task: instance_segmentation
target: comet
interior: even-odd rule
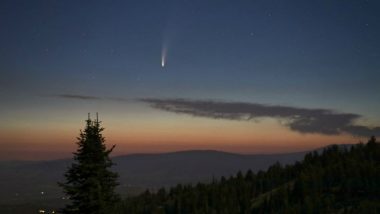
[[[161,66],[162,68],[165,67],[165,57],[162,57],[161,62]]]
[[[161,56],[161,67],[164,68],[166,64],[167,56],[167,49],[165,45],[164,44],[162,49]]]

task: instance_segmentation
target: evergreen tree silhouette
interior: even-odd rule
[[[105,140],[102,134],[103,129],[98,120],[98,114],[96,120],[92,121],[89,114],[84,131],[80,130],[80,135],[77,142],[78,148],[74,155],[74,162],[65,174],[66,181],[58,184],[63,187],[63,189],[67,196],[69,196],[70,202],[62,211],[65,214],[103,214],[110,213],[110,211],[121,198],[113,191],[118,184],[117,182],[118,174],[109,170],[113,164],[109,156],[115,146],[108,150],[105,145]]]

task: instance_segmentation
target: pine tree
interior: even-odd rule
[[[80,135],[77,142],[78,148],[74,155],[74,162],[65,174],[66,181],[59,185],[63,187],[64,191],[69,197],[71,203],[68,205],[61,211],[66,214],[103,214],[110,213],[110,211],[119,200],[119,196],[113,191],[118,184],[116,180],[117,180],[118,175],[109,169],[113,164],[109,156],[115,146],[107,150],[104,137],[102,135],[103,128],[100,125],[98,118],[93,121],[89,117],[86,121],[86,125],[84,131],[80,130]]]

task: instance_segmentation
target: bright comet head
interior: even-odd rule
[[[161,67],[164,67],[165,66],[165,62],[163,58],[161,61]]]
[[[165,45],[164,45],[162,49],[161,56],[161,67],[165,67],[167,54],[167,49]]]

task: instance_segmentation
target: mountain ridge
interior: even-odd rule
[[[120,176],[119,180],[121,184],[118,189],[119,193],[136,194],[146,189],[156,189],[162,187],[169,187],[181,183],[186,184],[200,182],[210,182],[214,178],[218,178],[222,176],[227,177],[234,175],[239,171],[245,171],[250,169],[254,172],[265,170],[271,165],[277,162],[286,165],[302,160],[305,154],[310,151],[288,153],[266,154],[243,154],[212,150],[184,150],[180,151],[163,153],[139,153],[116,156],[112,158],[116,164],[112,169],[118,172]],[[37,204],[53,200],[59,200],[63,197],[62,190],[58,187],[57,182],[64,180],[63,175],[72,161],[71,159],[57,159],[55,160],[31,161],[0,161],[0,190],[0,204],[21,204],[26,201],[33,201]],[[40,192],[44,192],[43,196]]]

